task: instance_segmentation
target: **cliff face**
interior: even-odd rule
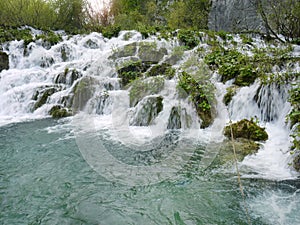
[[[232,32],[237,31],[259,31],[263,32],[265,30],[262,22],[253,3],[253,0],[212,0],[212,5],[211,10],[209,16],[209,29],[217,31],[223,30]]]

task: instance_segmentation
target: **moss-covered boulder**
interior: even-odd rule
[[[160,76],[156,77],[152,77],[144,80],[138,79],[132,82],[131,85],[129,93],[130,101],[130,106],[132,107],[136,105],[139,101],[148,95],[158,94],[163,88],[164,86],[164,78]]]
[[[216,144],[215,148],[219,149],[219,152],[215,159],[213,163],[216,167],[217,166],[223,165],[229,163],[233,163],[235,160],[235,158],[233,150],[233,145],[234,144],[236,155],[236,157],[238,161],[242,161],[246,156],[257,153],[260,147],[260,145],[259,144],[247,139],[240,138],[233,141],[235,142],[232,143],[230,140],[226,140],[220,143]]]
[[[151,67],[147,73],[147,76],[154,76],[163,75],[169,79],[173,78],[175,74],[175,69],[170,66],[172,65],[165,63],[161,63],[163,64],[158,64]]]
[[[252,120],[243,119],[241,121],[234,123],[231,125],[234,139],[240,138],[244,138],[249,140],[258,141],[264,141],[268,139],[268,135],[264,128],[263,128],[259,126]],[[231,138],[231,130],[230,125],[229,125],[224,128],[224,135],[229,138]]]
[[[145,72],[151,65],[150,63],[146,63],[141,61],[129,61],[119,69],[117,71],[119,79],[120,77],[121,79],[121,84],[123,87],[130,83],[132,81],[142,76],[143,72]]]
[[[143,61],[146,62],[150,62],[154,64],[155,64],[162,60],[164,56],[168,53],[166,48],[161,48],[157,49],[157,47],[155,43],[151,42],[141,42],[139,45],[138,53],[138,57]]]
[[[137,51],[137,43],[135,42],[130,44],[129,44],[117,49],[109,58],[110,59],[111,59],[115,60],[119,58],[132,56],[136,55]]]
[[[136,108],[133,116],[131,120],[130,121],[130,125],[137,126],[147,126],[151,125],[154,120],[157,116],[163,109],[163,97],[159,96],[150,96],[143,99]]]
[[[87,103],[94,94],[98,82],[95,78],[87,76],[85,77],[84,77],[76,83],[72,91],[73,95],[72,109],[74,113],[79,112],[77,111],[83,110]]]
[[[59,105],[56,105],[54,106],[50,109],[49,114],[50,115],[54,118],[60,118],[67,117],[72,115],[72,112],[66,108],[63,108],[63,107]]]
[[[1,52],[0,50],[0,72],[3,70],[8,70],[9,68],[9,59],[8,55],[4,52]]]
[[[32,98],[32,100],[34,100],[36,101],[33,107],[33,111],[42,106],[47,102],[49,97],[55,93],[60,90],[60,87],[47,87],[45,88],[40,89],[42,90],[37,90],[34,94]]]

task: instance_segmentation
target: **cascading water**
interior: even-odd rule
[[[245,118],[257,120],[260,125],[266,127],[269,137],[256,154],[247,156],[239,165],[250,197],[246,200],[250,207],[253,224],[297,224],[300,219],[296,216],[287,217],[294,211],[290,210],[278,217],[272,217],[272,212],[276,213],[287,204],[275,201],[279,198],[291,198],[290,192],[283,192],[273,187],[270,180],[280,181],[293,178],[295,182],[290,188],[294,199],[292,204],[299,202],[297,175],[288,165],[290,159],[288,154],[290,130],[285,118],[292,107],[287,103],[289,86],[272,84],[262,84],[257,80],[252,86],[240,88],[228,106],[228,111],[222,101],[229,83],[224,84],[218,81],[218,74],[214,73],[211,80],[216,89],[216,117],[211,125],[204,129],[200,129],[201,121],[193,104],[186,98],[180,98],[178,91],[178,76],[167,78],[162,76],[146,77],[143,84],[131,82],[131,86],[119,77],[119,71],[131,62],[142,63],[140,69],[144,75],[156,65],[162,65],[166,62],[172,62],[172,67],[180,71],[183,63],[195,55],[196,50],[186,51],[179,60],[172,54],[179,45],[178,41],[167,41],[152,37],[145,40],[140,33],[133,31],[123,31],[117,38],[107,39],[97,32],[83,36],[78,35],[71,37],[63,36],[63,41],[55,45],[51,46],[42,41],[32,42],[25,47],[23,41],[13,41],[2,46],[4,52],[8,53],[10,69],[0,72],[0,124],[3,129],[0,133],[13,148],[6,147],[6,143],[1,143],[4,153],[0,174],[3,178],[5,196],[0,221],[6,224],[12,224],[39,221],[44,224],[58,224],[62,221],[69,223],[76,221],[85,224],[119,224],[121,220],[126,224],[217,224],[224,223],[243,224],[246,218],[235,213],[241,210],[241,201],[235,182],[225,172],[220,178],[208,169],[218,153],[220,143],[225,139],[221,131],[230,119],[237,121]],[[61,120],[57,122],[37,119],[48,118],[51,110],[57,106],[74,115],[69,119]],[[25,202],[31,189],[35,200],[32,204],[33,213],[28,213],[21,204],[14,201],[15,189]],[[270,212],[264,212],[265,208],[257,206],[269,196],[274,200]],[[38,215],[41,195],[52,210]],[[14,217],[15,210],[7,205],[15,205],[25,212],[18,218]],[[256,182],[257,187],[250,186],[252,179],[258,178],[267,182]],[[13,139],[14,135],[22,141],[20,145]],[[270,191],[262,192],[260,188],[274,188]],[[90,193],[87,197],[79,192],[86,191]],[[48,196],[60,195],[52,201]],[[97,172],[92,173],[86,162]],[[14,166],[10,159],[20,163]],[[28,120],[32,121],[27,123],[14,123]],[[7,176],[1,174],[6,168]],[[228,202],[233,202],[227,211]],[[51,188],[45,180],[51,181]],[[34,139],[38,135],[42,141]],[[15,170],[22,175],[14,175]],[[55,202],[60,202],[61,206],[57,206]],[[147,87],[140,92],[140,87]],[[74,148],[81,150],[74,153]],[[5,149],[14,151],[6,153]],[[252,196],[251,191],[258,194]],[[38,141],[32,144],[30,140]],[[42,155],[37,160],[36,155]],[[58,218],[54,223],[53,217]]]

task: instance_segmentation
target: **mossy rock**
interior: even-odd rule
[[[124,46],[125,47],[119,48],[108,58],[111,59],[115,60],[119,58],[132,56],[136,55],[137,51],[137,43],[133,43],[129,44]]]
[[[33,110],[35,110],[40,107],[44,105],[47,101],[49,97],[55,93],[60,90],[60,88],[54,87],[49,87],[44,89],[36,91],[36,93],[34,94],[32,99],[37,101],[36,102],[34,105]]]
[[[239,162],[243,160],[246,156],[257,153],[260,147],[260,145],[259,144],[247,139],[240,138],[233,141],[232,143],[230,140],[226,140],[220,143],[213,147],[219,149],[219,152],[215,159],[213,163],[215,165],[223,165],[229,163],[233,163],[236,159],[237,159]],[[235,160],[235,158],[233,150],[233,146],[234,144],[236,154],[236,158]]]
[[[135,109],[137,110],[134,115],[133,119],[130,121],[130,125],[137,126],[148,126],[152,124],[154,120],[163,109],[163,97],[161,96],[152,96],[144,98],[139,104],[141,105]]]
[[[232,86],[226,89],[227,91],[227,92],[224,96],[223,101],[226,106],[228,106],[231,101],[233,97],[236,93],[238,87],[236,86]]]
[[[262,128],[259,126],[253,121],[252,120],[250,121],[246,119],[244,119],[240,121],[232,124],[231,127],[232,127],[233,135],[234,139],[241,138],[243,138],[255,141],[265,141],[268,139],[268,135],[264,128]],[[230,125],[229,125],[224,128],[224,135],[229,138],[231,138],[231,132]]]
[[[181,121],[181,111],[180,107],[177,107],[173,106],[171,110],[170,115],[168,121],[167,129],[181,129],[182,126]]]
[[[121,77],[121,85],[124,87],[132,81],[142,76],[143,72],[145,72],[151,65],[151,63],[147,63],[139,61],[131,61],[125,64],[124,66],[117,70],[118,76],[120,79]]]
[[[293,167],[294,167],[296,171],[300,172],[300,154],[296,155],[293,161]]]
[[[162,48],[158,49],[157,48],[156,44],[151,42],[143,42],[141,43],[140,43],[138,51],[138,57],[144,62],[150,62],[154,64],[155,64],[162,60],[164,56],[168,53],[166,48]]]
[[[67,108],[63,108],[63,107],[59,105],[56,105],[54,106],[50,109],[49,114],[54,118],[61,118],[71,116],[72,114]]]
[[[202,81],[196,81],[193,76],[185,72],[182,72],[179,77],[179,82],[177,86],[179,89],[179,96],[182,97],[190,97],[190,99],[194,105],[198,114],[198,115],[201,119],[201,123],[200,128],[205,128],[209,126],[213,123],[214,119],[216,116],[215,99],[214,94],[210,87],[210,83],[206,82],[202,83]]]
[[[61,84],[66,84],[71,86],[74,82],[76,80],[82,77],[82,73],[78,71],[75,69],[69,70],[71,69],[66,68],[64,72],[60,73],[55,77],[54,81],[56,84],[63,83]]]
[[[77,111],[83,110],[90,98],[93,97],[94,93],[96,89],[96,84],[97,86],[98,82],[96,79],[92,77],[87,76],[85,77],[84,77],[76,83],[72,91],[73,95],[74,93],[73,97],[72,108],[74,113],[79,112]]]
[[[175,69],[172,68],[170,64],[164,63],[156,65],[155,65],[151,67],[147,73],[147,76],[152,76],[163,75],[167,77],[169,79],[173,78],[175,74]]]
[[[139,101],[148,95],[158,94],[164,87],[164,78],[160,76],[156,77],[152,77],[144,80],[138,79],[132,82],[131,85],[129,94],[130,100],[130,106],[132,107],[136,105]]]
[[[9,59],[8,55],[4,52],[1,52],[0,50],[0,72],[3,70],[8,70],[9,68]]]

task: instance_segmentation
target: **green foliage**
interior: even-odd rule
[[[36,40],[41,39],[45,41],[46,42],[51,43],[49,44],[54,45],[60,42],[61,40],[62,42],[62,39],[60,35],[53,33],[55,32],[50,31],[48,32],[44,32],[44,34],[39,35],[35,38]]]
[[[213,117],[213,112],[212,105],[211,105],[214,101],[214,93],[212,89],[211,83],[210,83],[206,81],[196,81],[196,79],[191,75],[185,72],[182,72],[179,76],[178,89],[179,87],[179,94],[182,98],[188,95],[195,106],[196,109],[202,121],[201,127],[204,128],[208,126],[212,123]]]
[[[113,37],[117,37],[120,31],[121,31],[121,27],[117,25],[110,25],[108,26],[107,26],[102,29],[102,33],[104,37],[109,38],[109,39]]]
[[[63,29],[68,31],[75,32],[79,29],[83,28],[85,18],[84,11],[84,0],[53,0],[49,1],[39,0],[6,0],[4,1],[0,1],[0,25],[12,26],[19,27],[25,25],[36,27],[42,29]]]
[[[147,73],[147,76],[152,76],[165,75],[168,79],[172,79],[170,78],[174,77],[175,73],[175,69],[172,68],[171,65],[170,65],[166,63],[162,63],[162,64],[155,65],[151,68],[150,69]]]
[[[222,48],[217,48],[205,56],[205,62],[213,68],[218,68],[218,72],[221,76],[221,82],[225,82],[234,78],[235,78],[234,84],[241,86],[247,86],[253,83],[259,75],[256,71],[254,65],[251,64],[251,60],[248,56],[244,55],[236,50],[226,50]]]
[[[121,79],[121,82],[123,87],[125,86],[139,77],[141,77],[143,72],[144,72],[151,66],[148,64],[143,63],[140,61],[130,61],[125,63],[117,72],[118,72],[118,77],[122,78]]]
[[[199,37],[199,33],[195,31],[191,30],[180,29],[177,36],[180,41],[189,49],[191,49],[195,47],[199,44],[200,40]]]
[[[25,45],[33,41],[33,37],[29,29],[17,29],[9,27],[4,26],[0,26],[0,43],[1,43],[14,40],[24,40]]]
[[[253,45],[252,44],[253,40],[252,40],[251,36],[250,38],[248,34],[248,36],[245,34],[240,34],[240,38],[242,39],[242,43],[245,44]]]
[[[231,101],[233,97],[236,93],[236,87],[232,86],[233,87],[230,87],[226,89],[227,91],[227,92],[224,96],[223,101],[226,106],[228,106]]]
[[[224,135],[228,137],[229,138],[231,138],[231,129],[232,127],[233,136],[235,139],[240,138],[244,138],[255,141],[265,141],[268,139],[268,135],[264,128],[262,128],[255,123],[252,119],[250,121],[246,119],[242,119],[244,120],[239,121],[236,123],[231,124],[231,126],[229,125],[224,128]]]

